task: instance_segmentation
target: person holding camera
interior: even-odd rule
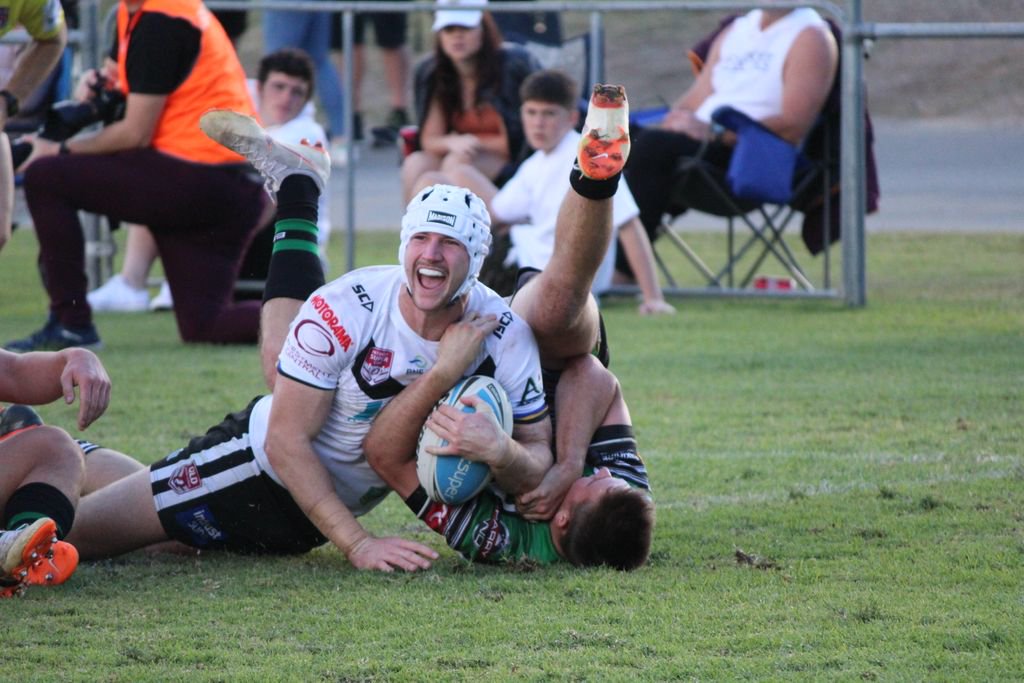
[[[3,132],[8,120],[18,114],[22,100],[30,96],[43,82],[60,59],[67,41],[67,28],[60,0],[24,0],[20,2],[0,2],[0,37],[18,26],[23,27],[32,39],[19,57],[14,69],[6,83],[0,84],[0,163],[0,250],[10,238],[13,201],[13,171],[8,141]]]
[[[84,210],[151,227],[177,307],[175,311],[180,335],[185,342],[245,343],[256,342],[260,302],[232,302],[233,285],[243,254],[270,203],[241,157],[207,138],[198,127],[199,115],[214,107],[254,114],[242,67],[226,33],[201,0],[121,0],[117,12],[117,33],[102,74],[90,71],[76,93],[81,100],[97,100],[114,88],[125,96],[124,116],[99,130],[59,142],[34,136],[31,153],[23,165],[26,198],[40,244],[40,266],[50,302],[49,317],[43,327],[27,337],[7,343],[6,348],[20,352],[101,344],[86,297],[87,279],[84,270],[84,244],[78,212]]]

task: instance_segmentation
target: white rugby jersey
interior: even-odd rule
[[[291,326],[278,361],[278,373],[318,389],[334,391],[333,407],[312,446],[330,474],[339,497],[355,515],[365,514],[387,495],[388,489],[365,460],[362,443],[376,414],[405,386],[432,367],[437,357],[439,342],[424,340],[409,327],[399,310],[398,298],[406,279],[400,266],[378,266],[354,270],[319,289],[304,303]],[[516,423],[536,422],[547,416],[537,346],[528,325],[493,291],[478,283],[470,290],[467,311],[497,315],[501,326],[489,336],[468,374],[482,374],[494,377],[508,393]],[[253,410],[250,420],[252,447],[262,466],[280,483],[263,450],[272,397],[264,397]]]

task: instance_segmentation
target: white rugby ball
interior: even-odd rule
[[[479,493],[491,480],[491,469],[485,464],[453,455],[433,455],[425,449],[446,446],[447,441],[439,437],[424,425],[420,435],[417,448],[417,472],[420,483],[432,500],[454,505],[466,502]],[[473,408],[464,404],[460,400],[463,396],[474,395],[481,399],[480,410],[490,413],[506,433],[511,435],[513,424],[512,408],[506,392],[493,378],[480,375],[474,375],[459,382],[443,396],[437,405],[449,405],[457,407],[466,412],[475,412]]]

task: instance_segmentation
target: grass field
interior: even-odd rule
[[[680,300],[675,318],[643,319],[625,299],[606,305],[615,371],[621,379],[655,488],[659,516],[650,564],[633,574],[559,567],[535,570],[469,566],[445,550],[433,569],[413,576],[358,573],[330,548],[299,558],[258,560],[211,554],[189,559],[136,555],[83,566],[63,588],[30,590],[23,599],[0,604],[0,680],[146,681],[560,680],[1021,680],[1024,671],[1024,236],[872,235],[868,241],[868,307],[852,311],[832,302]],[[86,435],[151,463],[262,391],[254,348],[180,345],[171,315],[103,316],[97,320],[107,348],[101,354],[115,383],[112,407]],[[45,304],[34,271],[35,243],[31,233],[19,232],[1,256],[0,338],[19,336],[40,325]],[[363,520],[372,531],[411,537],[443,548],[393,497]],[[396,235],[360,235],[358,262],[393,262]],[[49,421],[73,430],[73,410],[57,404],[41,410]],[[331,249],[333,263],[344,263],[338,240]]]

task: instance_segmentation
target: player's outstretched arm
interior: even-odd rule
[[[399,568],[408,571],[428,568],[437,554],[427,546],[397,538],[379,538],[371,536],[360,524],[334,491],[329,474],[312,449],[312,441],[325,422],[333,401],[333,392],[316,389],[279,375],[276,382],[265,448],[272,466],[296,502],[313,524],[359,569],[372,569],[389,572]]]
[[[67,405],[75,401],[75,387],[79,389],[78,429],[85,429],[105,411],[110,399],[111,382],[102,364],[96,355],[86,349],[72,348],[56,352],[38,352],[19,355],[0,350],[0,400],[36,405],[48,403],[63,396]]]

